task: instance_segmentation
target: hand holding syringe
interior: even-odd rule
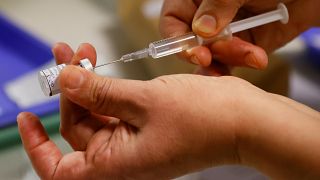
[[[232,23],[216,36],[212,38],[206,39],[199,36],[191,32],[184,35],[179,36],[161,40],[159,41],[150,43],[148,48],[128,54],[124,55],[118,60],[108,63],[96,66],[94,69],[88,60],[81,61],[81,65],[85,68],[92,71],[97,68],[100,67],[118,62],[129,62],[135,60],[142,59],[150,56],[154,59],[178,53],[192,48],[198,46],[210,44],[223,39],[227,39],[231,37],[233,33],[235,33],[280,20],[282,23],[286,24],[289,19],[289,15],[286,6],[281,3],[278,5],[278,9],[270,12]],[[65,65],[59,65],[59,66],[44,70],[39,72],[39,80],[43,91],[47,96],[51,96],[59,93],[60,92],[57,80],[59,73]]]

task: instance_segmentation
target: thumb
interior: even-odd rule
[[[200,5],[194,17],[194,19],[192,25],[193,31],[197,34],[203,37],[211,37],[215,35],[224,29],[233,19],[237,13],[238,9],[242,6],[242,4],[241,0],[232,0],[228,1],[224,0],[203,0]]]
[[[148,100],[147,96],[148,92],[147,83],[143,83],[142,81],[126,80],[108,78],[99,76],[82,68],[75,66],[66,66],[61,73],[59,77],[61,91],[64,95],[66,97],[75,103],[89,110],[99,114],[118,118],[125,121],[129,121],[134,119],[135,115],[140,114]],[[132,125],[138,126],[138,124],[134,124]]]

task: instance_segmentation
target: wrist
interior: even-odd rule
[[[257,98],[260,99],[251,100],[247,102],[245,108],[250,113],[244,113],[241,118],[241,124],[237,130],[237,143],[239,158],[242,165],[253,167],[269,175],[268,167],[266,171],[265,166],[270,165],[268,159],[275,158],[272,153],[277,151],[276,149],[272,149],[274,146],[274,139],[277,138],[279,132],[283,127],[283,122],[277,122],[276,117],[281,117],[281,111],[283,111],[285,107],[280,106],[278,101],[274,99],[271,94],[265,92],[263,96]]]
[[[257,111],[257,103],[261,106],[259,109],[263,109],[264,104],[268,103],[263,101],[269,98],[266,97],[268,93],[257,88],[251,84],[241,79],[233,77],[219,77],[223,80],[224,84],[228,84],[231,86],[226,86],[222,94],[227,94],[227,97],[223,97],[222,101],[216,98],[213,100],[208,100],[215,104],[219,104],[218,111],[211,111],[214,113],[209,116],[209,122],[206,128],[209,133],[208,137],[210,138],[208,150],[206,154],[211,159],[213,165],[226,164],[235,164],[250,165],[245,161],[243,161],[241,152],[243,148],[243,142],[247,136],[248,131],[252,128],[253,121],[259,118],[260,114]],[[226,93],[229,92],[234,92],[234,87],[237,87],[237,93]],[[208,107],[215,107],[209,104]],[[233,82],[231,83],[224,83],[226,82]]]
[[[319,167],[319,161],[317,160],[320,154],[313,150],[320,148],[320,144],[318,140],[320,137],[320,124],[317,112],[300,104],[283,97],[276,95],[267,93],[266,98],[255,105],[256,112],[252,115],[250,119],[247,119],[245,125],[238,135],[239,143],[239,156],[243,165],[251,166],[265,173],[273,178],[280,179],[289,179],[310,176],[309,171],[313,171],[311,169]]]
[[[256,152],[256,150],[259,146],[257,145],[262,141],[258,140],[261,134],[264,129],[264,123],[268,123],[268,119],[269,119],[268,115],[272,113],[274,103],[269,103],[268,93],[263,91],[259,96],[252,96],[242,101],[242,105],[240,108],[241,113],[237,122],[236,129],[236,146],[237,152],[239,159],[239,163],[242,165],[255,167],[256,163],[254,160],[254,156],[259,156],[259,152]]]

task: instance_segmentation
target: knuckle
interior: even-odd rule
[[[138,85],[138,87],[133,89],[137,89],[139,91],[132,93],[130,93],[130,99],[128,99],[128,106],[130,106],[135,109],[136,112],[139,112],[143,114],[148,113],[147,111],[151,110],[153,106],[155,106],[163,96],[160,95],[161,90],[161,86],[160,84],[155,82],[155,80],[152,80],[148,81],[143,82],[143,84]]]
[[[231,82],[235,84],[243,85],[247,85],[251,84],[247,81],[238,77],[232,76],[221,76],[223,77],[219,77],[224,81],[228,81]]]
[[[248,91],[255,89],[259,89],[251,83],[245,80],[238,77],[228,76],[224,76],[226,77],[221,77],[221,83],[225,85],[224,86],[225,88],[231,90],[229,91],[234,91],[235,87],[237,90],[237,95],[241,95],[239,94],[245,95],[249,92]]]
[[[113,81],[110,79],[102,78],[101,80],[97,81],[93,81],[91,88],[90,97],[90,101],[92,105],[96,107],[96,109],[101,109],[109,103],[110,103],[109,98],[110,100],[110,95],[108,94],[112,94],[110,92],[113,88]]]

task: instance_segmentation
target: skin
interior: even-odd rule
[[[68,66],[60,74],[61,100],[61,134],[75,150],[65,156],[49,138],[37,117],[30,113],[21,113],[18,117],[18,126],[24,147],[40,179],[168,179],[206,168],[226,164],[239,164],[254,167],[275,179],[320,179],[320,116],[318,112],[282,96],[268,93],[243,80],[233,77],[209,77],[194,75],[173,75],[160,77],[149,81],[135,81],[101,77],[75,66]],[[312,24],[316,24],[311,11],[319,1],[313,0],[286,1],[292,19],[287,26],[276,23],[241,34],[229,41],[222,41],[206,47],[200,47],[184,53],[183,56],[195,63],[204,66],[209,75],[212,69],[229,69],[225,66],[247,66],[261,69],[267,65],[267,57],[265,51],[270,52],[287,42]],[[214,35],[235,17],[242,17],[266,11],[275,7],[276,1],[237,1],[209,0],[205,1],[177,0],[173,1],[167,0],[162,11],[161,30],[165,36],[179,35],[191,30],[203,36],[209,37]],[[60,42],[52,49],[58,63],[78,64],[81,58],[89,58],[94,65],[96,61],[96,51],[90,44],[82,44],[75,53],[69,46]],[[202,34],[193,22],[204,14],[208,14],[217,18],[215,31]],[[311,16],[300,16],[305,10],[310,10]],[[218,57],[220,63],[211,62],[212,56]],[[280,31],[272,31],[272,43],[269,30],[276,28]],[[241,40],[240,38],[254,43],[262,48]],[[204,20],[211,28],[212,22]],[[287,29],[289,33],[282,33]],[[300,11],[295,11],[299,7]]]
[[[319,113],[305,106],[284,97],[268,93],[243,80],[233,77],[210,77],[195,75],[173,75],[160,77],[149,81],[140,81],[117,79],[102,77],[78,67],[69,65],[60,74],[61,100],[61,134],[73,148],[74,152],[63,155],[58,148],[49,138],[37,117],[30,113],[21,113],[18,117],[18,125],[24,147],[40,179],[168,179],[213,166],[225,164],[240,164],[254,167],[273,178],[286,179],[318,179],[320,175],[320,154],[318,150],[320,146],[320,117]],[[88,44],[82,44],[75,54],[67,44],[59,43],[54,47],[53,51],[58,62],[77,64],[80,59],[88,57],[94,65],[96,56],[94,48]]]
[[[235,34],[231,40],[221,41],[205,46],[197,47],[180,54],[181,57],[195,64],[200,65],[198,73],[206,75],[220,75],[215,71],[222,72],[226,72],[226,69],[233,66],[243,66],[258,69],[262,69],[266,67],[268,63],[268,58],[266,54],[270,53],[281,47],[312,26],[320,26],[319,14],[318,7],[320,7],[320,1],[316,0],[282,0],[281,2],[285,3],[288,9],[290,18],[289,22],[285,25],[279,22],[269,24]],[[232,21],[246,18],[276,9],[278,0],[201,0],[165,0],[162,10],[160,21],[160,31],[163,37],[168,37],[180,35],[192,31],[203,37],[214,37]],[[213,61],[219,61],[218,65]]]

